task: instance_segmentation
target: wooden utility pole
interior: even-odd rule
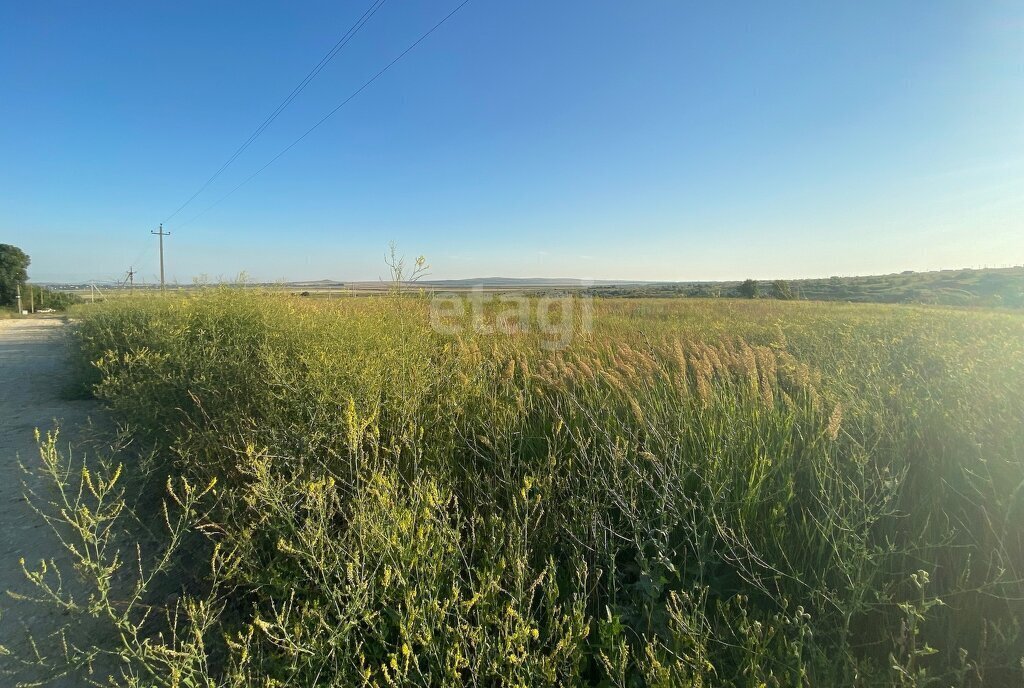
[[[162,222],[159,227],[159,231],[152,230],[151,234],[157,235],[159,239],[160,269],[160,274],[161,290],[164,290],[165,286],[164,265],[163,240],[163,236],[169,236],[171,232],[164,232],[162,228]]]

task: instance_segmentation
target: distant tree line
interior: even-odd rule
[[[52,290],[41,286],[27,284],[28,276],[27,270],[31,262],[30,257],[20,248],[7,244],[0,244],[0,306],[16,307],[19,290],[22,298],[21,306],[24,311],[32,305],[37,309],[50,309],[62,311],[72,304],[82,302],[77,295]]]
[[[929,272],[908,272],[886,275],[847,277],[835,276],[815,279],[760,281],[752,279],[732,282],[698,283],[652,283],[593,286],[583,292],[596,297],[623,298],[660,297],[707,298],[728,298],[794,300],[842,301],[860,303],[908,303],[1024,309],[1024,266],[1010,268],[953,270]]]

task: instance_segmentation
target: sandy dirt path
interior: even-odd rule
[[[29,595],[33,592],[18,563],[21,556],[27,561],[52,560],[69,576],[73,576],[71,562],[52,531],[29,506],[23,496],[23,481],[27,478],[19,466],[19,460],[27,465],[38,462],[38,450],[34,438],[35,427],[44,433],[58,423],[61,429],[61,444],[65,449],[76,440],[89,417],[101,411],[96,401],[65,399],[65,391],[70,381],[67,352],[67,325],[56,319],[26,319],[22,320],[0,320],[0,596],[0,644],[20,655],[27,647],[27,629],[42,637],[63,623],[58,610],[32,603],[13,599],[3,591],[10,590]],[[8,672],[18,665],[12,657],[0,657],[0,685],[15,685]],[[65,679],[53,685],[82,685],[77,681]],[[40,647],[45,652],[55,648]]]

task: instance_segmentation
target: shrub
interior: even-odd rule
[[[772,284],[772,297],[781,300],[793,300],[795,296],[791,286],[786,280],[775,280]]]
[[[758,297],[760,292],[760,286],[756,280],[748,279],[742,282],[737,288],[737,293],[744,298],[753,299]]]

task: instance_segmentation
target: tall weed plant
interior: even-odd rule
[[[906,307],[650,300],[597,301],[591,328],[555,352],[528,328],[494,334],[442,334],[431,328],[428,300],[407,292],[318,303],[250,290],[209,289],[187,297],[117,302],[90,311],[75,332],[83,374],[90,387],[159,459],[145,469],[168,479],[162,520],[167,542],[155,565],[185,556],[206,562],[176,598],[140,624],[117,619],[125,600],[108,591],[88,613],[107,615],[120,630],[117,647],[100,649],[120,657],[119,680],[144,685],[604,686],[1017,685],[1024,677],[1024,529],[1024,321],[1018,315]],[[146,599],[147,568],[83,544],[81,569],[104,591],[121,575],[136,581],[135,608]],[[117,520],[108,503],[82,507],[96,519]],[[52,473],[66,491],[75,474]],[[55,447],[46,445],[46,463],[61,462]],[[87,488],[78,495],[87,504],[99,496]]]

